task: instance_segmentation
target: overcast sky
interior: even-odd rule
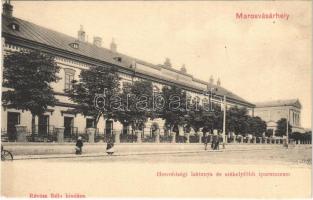
[[[259,2],[255,1],[245,2],[202,2],[159,2],[147,2],[143,1],[135,2],[98,2],[37,2],[26,1],[24,2],[13,2],[15,16],[69,35],[76,37],[79,26],[83,25],[90,42],[95,35],[103,38],[103,46],[108,48],[113,37],[118,45],[118,51],[156,64],[163,63],[166,57],[170,58],[174,68],[180,68],[181,64],[186,64],[187,72],[207,82],[212,74],[216,81],[219,76],[223,86],[251,102],[257,102],[281,99],[299,98],[303,106],[302,113],[302,127],[311,127],[311,46],[312,42],[311,1],[295,2],[291,1],[281,2]],[[241,12],[249,14],[270,13],[285,13],[290,15],[289,19],[263,20],[236,20],[236,12]]]

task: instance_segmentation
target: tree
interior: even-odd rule
[[[163,119],[165,120],[165,126],[169,128],[170,131],[174,131],[178,134],[178,126],[186,124],[186,120],[188,112],[187,113],[186,104],[186,92],[181,88],[177,86],[173,85],[174,86],[165,86],[162,88],[162,92],[161,94],[164,99],[164,105],[163,109],[157,110],[158,115]]]
[[[75,110],[80,113],[86,116],[92,116],[95,121],[94,127],[96,128],[100,118],[102,116],[107,119],[113,119],[115,114],[115,110],[113,110],[109,102],[114,97],[118,95],[120,91],[119,84],[120,79],[118,75],[116,67],[106,66],[93,66],[87,69],[83,69],[80,73],[79,77],[79,81],[75,80],[73,82],[73,86],[71,90],[67,91],[71,100],[79,105]]]
[[[116,119],[125,125],[131,125],[133,130],[137,131],[143,129],[145,124],[149,118],[154,119],[155,115],[152,108],[153,87],[151,81],[136,81],[131,85],[125,86],[119,100],[121,106],[119,106],[119,110],[116,114]]]
[[[286,118],[281,118],[281,119],[277,121],[277,128],[275,132],[275,135],[278,136],[282,136],[286,135],[287,126],[287,122]],[[288,121],[288,132],[290,135],[292,131],[292,127]]]
[[[247,131],[245,132],[252,134],[252,135],[257,137],[261,137],[264,132],[265,134],[267,127],[266,122],[264,121],[259,117],[252,117],[248,116],[247,123]]]
[[[202,132],[207,133],[205,132],[213,131],[213,129],[222,129],[223,119],[223,114],[217,104],[213,103],[212,107],[214,108],[211,110],[205,109],[203,105],[198,105],[198,109],[195,109],[195,106],[193,106],[193,109],[189,110],[187,116],[186,121],[187,119],[187,124],[191,127],[196,131],[200,131],[198,130],[203,127]],[[195,105],[194,103],[191,105]]]
[[[248,112],[246,108],[240,108],[236,106],[235,107],[231,107],[226,113],[226,128],[227,132],[233,132],[236,134],[245,134],[247,130],[248,125],[247,121],[248,117]]]
[[[8,90],[3,92],[2,102],[5,107],[14,109],[30,111],[32,116],[32,134],[35,134],[35,117],[44,113],[49,106],[55,106],[57,100],[54,96],[52,86],[51,88],[50,83],[59,81],[57,74],[61,68],[55,63],[55,58],[48,54],[38,51],[21,51],[19,52],[15,52],[5,55],[4,59],[3,82],[4,87],[8,88]]]

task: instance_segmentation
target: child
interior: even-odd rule
[[[82,149],[83,145],[82,138],[83,137],[79,136],[77,141],[76,144],[76,148],[75,146],[76,152],[76,154],[82,154]]]

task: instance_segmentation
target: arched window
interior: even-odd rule
[[[65,74],[65,80],[64,78],[65,84],[65,91],[68,91],[72,89],[73,82],[75,73],[75,70],[67,68],[64,68]]]
[[[203,98],[205,99],[202,99],[202,103],[204,107],[208,107],[209,106],[209,102],[207,98]]]

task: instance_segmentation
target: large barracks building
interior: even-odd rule
[[[126,55],[119,53],[116,42],[112,41],[109,48],[103,47],[101,37],[94,37],[92,44],[86,40],[86,34],[82,26],[78,29],[77,37],[72,37],[54,30],[49,29],[15,17],[13,15],[13,6],[8,2],[3,4],[2,23],[2,47],[4,55],[9,52],[24,50],[39,49],[55,56],[55,61],[61,68],[59,76],[62,79],[53,84],[55,95],[59,101],[57,106],[49,108],[42,116],[36,117],[36,134],[48,135],[55,133],[56,129],[64,126],[64,138],[71,137],[78,134],[84,134],[87,128],[94,126],[92,117],[82,115],[73,111],[78,106],[70,101],[64,91],[71,88],[71,81],[79,78],[80,71],[91,66],[114,66],[118,68],[118,72],[121,79],[121,86],[128,84],[135,80],[148,80],[152,82],[155,91],[161,91],[163,86],[176,84],[184,89],[193,98],[199,98],[202,100],[206,98],[205,92],[213,88],[218,88],[216,95],[213,100],[217,103],[221,103],[225,95],[228,107],[236,105],[240,107],[246,107],[253,114],[254,104],[248,102],[236,95],[221,86],[220,79],[215,83],[212,77],[208,82],[197,79],[188,73],[184,65],[178,70],[172,66],[169,59],[165,60],[164,64],[154,64]],[[12,109],[7,109],[2,107],[1,115],[2,125],[1,129],[2,133],[8,135],[16,133],[16,126],[18,125],[26,127],[27,131],[31,133],[31,116],[30,112]],[[110,132],[120,133],[126,130],[130,130],[130,127],[123,127],[122,123],[108,120],[99,120],[97,134],[101,135]],[[152,130],[152,124],[157,125],[161,135],[164,134],[164,122],[161,118],[147,122],[143,132],[143,137],[150,135]]]

